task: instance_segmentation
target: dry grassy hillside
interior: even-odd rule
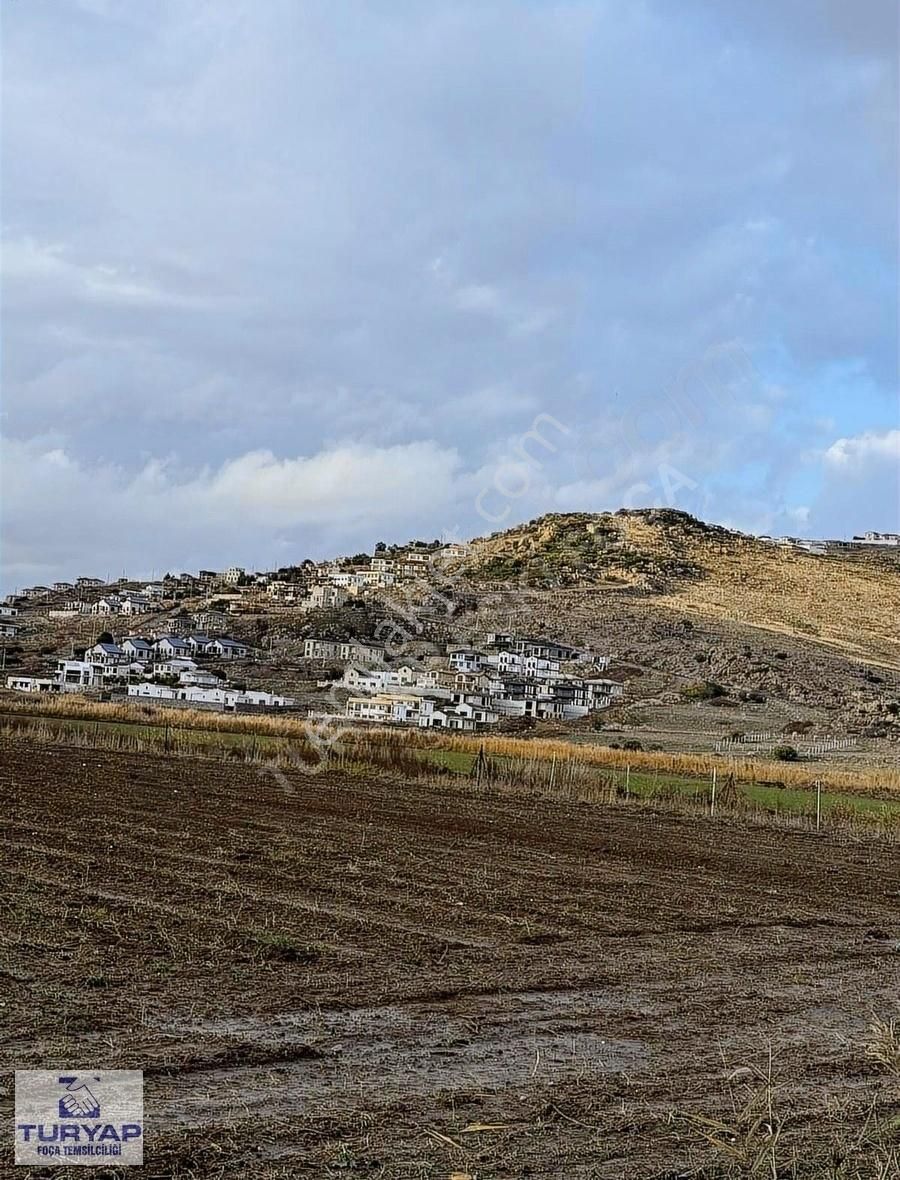
[[[514,583],[540,590],[595,586],[597,592],[630,591],[629,595],[680,614],[713,621],[726,621],[826,645],[856,659],[900,670],[900,555],[830,552],[822,557],[773,544],[697,520],[679,511],[660,509],[598,514],[562,514],[549,516],[475,542],[464,568],[474,580],[495,585]]]

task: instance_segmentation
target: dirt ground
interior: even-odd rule
[[[760,1147],[753,1102],[772,1099],[781,1174],[890,1177],[892,1148],[874,1132],[900,1113],[899,1082],[865,1051],[871,1017],[900,1017],[900,853],[895,845],[655,812],[636,805],[590,806],[361,777],[294,774],[282,780],[244,765],[47,746],[17,739],[2,750],[0,777],[0,1112],[10,1125],[13,1068],[143,1068],[148,1136],[143,1175],[151,1177],[340,1177],[606,1180],[754,1174],[723,1170],[728,1151],[709,1147],[700,1118],[718,1118],[731,1156]],[[824,1152],[849,1153],[856,1172],[815,1171]],[[0,1173],[13,1175],[7,1136]],[[734,1112],[751,1096],[750,1116]],[[772,1080],[770,1092],[750,1069]]]

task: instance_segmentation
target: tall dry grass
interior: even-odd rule
[[[373,773],[388,775],[392,780],[470,792],[521,797],[524,793],[552,802],[621,803],[697,815],[711,815],[710,781],[698,779],[696,792],[663,780],[647,797],[629,791],[627,775],[583,759],[488,754],[480,745],[469,767],[450,768],[428,758],[429,746],[421,740],[411,742],[406,730],[360,730],[330,749],[324,762],[318,749],[302,733],[278,736],[149,725],[100,724],[95,720],[40,715],[36,710],[31,716],[0,715],[0,736],[11,735],[73,748],[113,750],[124,753],[190,757],[253,766],[260,772],[332,771],[370,779]],[[808,809],[775,810],[724,784],[716,802],[716,813],[786,828],[816,828],[812,799]],[[831,830],[895,840],[900,836],[900,817],[896,813],[844,808],[830,810],[823,824]],[[443,756],[447,747],[435,746]],[[558,743],[571,752],[575,747]]]
[[[341,724],[338,745],[349,753],[365,754],[370,761],[381,761],[374,750],[379,744],[394,750],[400,747],[452,751],[477,756],[482,749],[486,756],[519,761],[523,765],[551,761],[619,772],[629,767],[635,772],[668,774],[709,779],[714,768],[741,783],[776,783],[808,790],[813,779],[819,779],[826,790],[884,796],[900,792],[900,768],[812,769],[802,763],[785,763],[756,758],[724,757],[720,755],[621,750],[595,744],[575,743],[559,739],[521,738],[488,733],[473,735],[456,734],[444,731],[354,726]],[[172,735],[182,731],[231,733],[280,738],[295,743],[301,752],[308,747],[308,722],[300,717],[228,714],[198,710],[169,708],[134,702],[96,702],[74,695],[28,700],[6,696],[0,700],[0,714],[162,727]]]
[[[801,763],[785,763],[755,758],[735,758],[712,754],[691,754],[625,750],[554,739],[522,739],[497,735],[463,735],[423,731],[410,736],[414,744],[475,753],[480,749],[495,757],[570,760],[587,765],[620,771],[629,766],[635,771],[709,778],[714,768],[721,774],[724,770],[733,775],[736,781],[748,783],[773,783],[808,788],[812,779],[820,779],[825,789],[872,794],[900,792],[900,769],[867,769],[856,771],[833,769],[812,771]]]

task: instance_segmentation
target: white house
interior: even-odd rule
[[[488,665],[488,655],[473,647],[453,647],[448,650],[448,663],[450,668],[455,671],[469,673],[479,672]]]
[[[57,670],[56,679],[60,684],[63,691],[80,691],[85,688],[94,686],[102,682],[102,674],[99,669],[87,660],[69,660],[63,659],[57,661]]]
[[[489,724],[498,720],[498,714],[482,707],[466,703],[454,704],[424,696],[385,693],[369,697],[352,697],[347,700],[346,712],[347,718],[379,722],[385,724],[411,724],[423,728],[443,728],[467,731],[475,730],[479,724]]]
[[[343,686],[358,692],[371,693],[384,693],[391,690],[398,690],[419,694],[427,692],[450,697],[450,691],[438,687],[438,674],[436,670],[429,669],[423,670],[407,665],[403,665],[395,669],[379,668],[372,669],[360,668],[351,665],[345,671],[342,679],[339,683]]]
[[[294,601],[299,595],[302,590],[302,585],[294,582],[290,582],[282,580],[273,580],[268,582],[266,588],[266,592],[268,596],[278,601],[289,602]]]
[[[0,620],[0,636],[10,638],[14,638],[18,633],[21,628],[19,624],[3,620]]]
[[[179,683],[183,685],[199,686],[204,687],[221,687],[222,683],[219,678],[211,673],[199,669],[195,667],[194,669],[184,669],[178,675]],[[179,662],[177,661],[170,661],[173,663]]]
[[[198,667],[193,659],[185,657],[175,657],[153,663],[153,675],[174,676],[180,676],[185,673],[198,672]]]
[[[188,640],[179,636],[169,634],[155,641],[154,647],[156,654],[165,658],[169,658],[177,656],[189,657],[193,653]]]
[[[348,593],[338,586],[324,584],[313,586],[303,604],[307,609],[336,609],[344,605],[348,600]]]
[[[222,579],[225,583],[234,585],[241,581],[245,574],[245,570],[240,567],[230,567],[222,573]]]
[[[435,556],[439,559],[444,560],[453,560],[460,559],[466,556],[469,550],[469,546],[464,543],[449,543],[438,550]]]
[[[193,655],[203,654],[207,652],[213,641],[210,636],[200,633],[191,633],[187,636],[187,640]]]
[[[6,605],[0,605],[0,617],[8,618],[12,618],[17,616],[19,612],[17,607]]]
[[[128,615],[135,615],[149,612],[152,608],[149,600],[145,595],[134,593],[128,593],[120,599],[119,608],[121,614]]]
[[[545,658],[538,656],[504,649],[497,652],[490,653],[486,658],[488,663],[497,669],[500,674],[509,674],[532,677],[538,679],[549,679],[560,674],[560,660]]]
[[[205,649],[207,653],[225,659],[239,659],[244,658],[248,655],[250,650],[248,646],[229,638],[220,638],[210,642]]]
[[[102,615],[119,614],[121,607],[121,601],[119,595],[115,594],[111,594],[102,597],[95,602],[91,607],[91,613],[95,615]]]
[[[140,637],[128,637],[122,642],[121,647],[123,651],[131,660],[141,662],[151,662],[154,654],[154,646],[147,640]]]
[[[346,704],[346,716],[358,720],[368,720],[386,723],[417,723],[422,708],[423,698],[413,695],[380,694],[370,697],[350,697]]]
[[[57,693],[62,691],[62,686],[59,681],[54,678],[44,678],[25,676],[9,676],[7,680],[7,687],[14,691],[34,693]]]
[[[217,705],[226,710],[235,710],[241,706],[252,706],[272,708],[281,708],[290,707],[295,703],[293,699],[264,691],[252,690],[244,691],[219,687],[214,688],[188,685],[175,687],[145,682],[128,686],[128,695],[134,697],[176,701],[192,704]]]
[[[128,654],[117,643],[99,642],[86,650],[84,659],[94,665],[108,668],[130,662]]]
[[[227,617],[225,612],[216,610],[207,609],[196,613],[194,620],[194,625],[202,632],[214,631],[226,627]]]
[[[360,641],[345,641],[309,638],[304,641],[304,657],[312,659],[331,659],[361,663],[381,663],[385,660],[383,648]]]

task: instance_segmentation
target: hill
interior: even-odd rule
[[[491,592],[514,586],[538,592],[580,589],[579,600],[598,606],[610,599],[630,608],[641,604],[690,621],[726,623],[821,645],[850,659],[900,671],[900,552],[831,547],[825,554],[814,554],[705,523],[677,510],[648,509],[596,514],[553,514],[474,542],[461,570],[476,584]]]

